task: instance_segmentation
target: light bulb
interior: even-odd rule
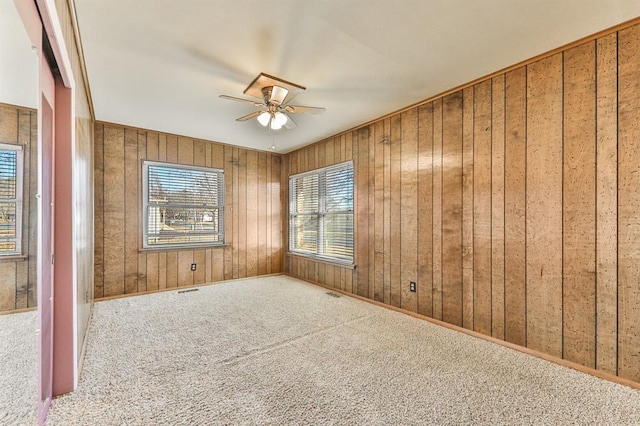
[[[276,119],[272,119],[270,128],[273,130],[279,130],[282,128],[282,124],[279,123]]]
[[[266,127],[269,123],[270,117],[271,119],[271,115],[270,113],[265,111],[258,115],[257,119],[261,125]]]
[[[274,115],[273,121],[274,121],[281,127],[286,123],[288,119],[287,117],[284,113],[277,111]]]

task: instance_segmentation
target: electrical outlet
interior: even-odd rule
[[[192,263],[191,266],[191,271],[196,271],[196,267],[197,267],[195,263]]]
[[[416,282],[410,281],[409,285],[409,289],[411,292],[415,292],[417,291],[416,286]]]

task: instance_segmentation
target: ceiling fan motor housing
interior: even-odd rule
[[[275,85],[273,86],[267,86],[262,88],[262,93],[263,99],[266,105],[270,105],[272,104],[278,106],[282,104],[287,96],[289,91],[285,88],[280,86]]]

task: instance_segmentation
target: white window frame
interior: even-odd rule
[[[225,246],[225,196],[224,171],[221,169],[187,165],[155,161],[145,160],[142,162],[143,192],[142,208],[143,224],[143,248],[152,250],[157,249],[188,248],[192,247]],[[211,235],[219,235],[219,241],[215,242],[206,241],[202,242],[168,243],[149,244],[148,239],[149,213],[148,215],[149,203],[149,166],[163,167],[168,169],[189,170],[196,170],[205,171],[209,173],[213,172],[218,174],[218,205],[174,204],[167,204],[167,206],[172,206],[180,208],[214,208],[218,209],[218,232],[212,232]]]
[[[24,155],[23,146],[14,144],[0,143],[0,150],[11,151],[16,151],[16,174],[15,178],[16,184],[15,198],[0,198],[0,202],[15,203],[16,205],[15,216],[15,237],[9,238],[0,237],[0,240],[5,241],[15,241],[16,250],[12,251],[0,251],[0,256],[18,256],[22,254],[22,240],[23,218],[23,203]]]
[[[355,229],[355,217],[354,213],[355,199],[355,174],[354,165],[352,161],[345,162],[322,168],[289,176],[289,224],[289,240],[288,245],[289,253],[318,259],[319,260],[351,265],[353,264],[355,249],[355,233],[354,231],[352,242],[352,254],[351,258],[338,257],[324,254],[324,218],[330,215],[351,214]],[[354,189],[352,193],[352,207],[347,210],[326,212],[326,172],[347,167],[351,168],[353,175],[353,180],[352,185]],[[318,213],[295,213],[296,195],[294,189],[294,180],[311,175],[318,175]],[[318,218],[317,242],[316,253],[305,250],[298,250],[292,246],[292,238],[293,234],[294,218],[298,216],[317,216]]]

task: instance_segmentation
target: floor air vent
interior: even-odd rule
[[[327,292],[326,294],[332,297],[337,298],[341,297],[341,295],[337,293],[333,292]]]
[[[178,294],[186,293],[190,292],[194,292],[200,290],[197,288],[193,289],[190,289],[178,291]]]

